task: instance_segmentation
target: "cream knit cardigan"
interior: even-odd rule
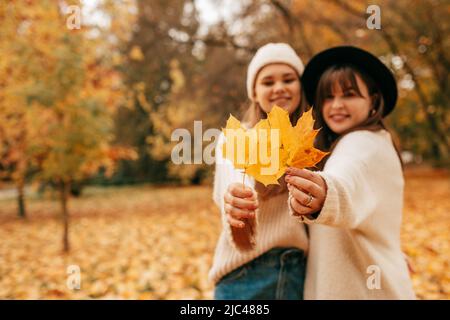
[[[318,173],[324,178],[327,185],[327,196],[323,207],[316,220],[309,216],[303,219],[309,225],[310,238],[305,289],[305,299],[416,299],[400,243],[400,232],[402,217],[404,181],[401,166],[393,145],[390,134],[385,129],[376,132],[358,131],[347,134],[336,146],[323,171]],[[300,224],[302,219],[295,217]]]
[[[275,247],[296,247],[306,252],[308,247],[308,238],[305,230],[305,226],[291,217],[287,200],[289,196],[287,192],[270,198],[265,201],[259,200],[259,207],[256,211],[256,220],[254,240],[255,246],[251,251],[244,251],[237,247],[233,239],[231,228],[226,218],[224,210],[224,195],[230,183],[238,182],[242,183],[243,179],[243,174],[234,168],[232,163],[228,159],[224,159],[222,153],[222,145],[225,139],[222,133],[218,139],[215,151],[216,161],[213,195],[213,199],[217,205],[220,211],[222,222],[222,230],[216,248],[212,266],[209,272],[209,280],[215,283],[228,273]],[[245,176],[245,184],[250,187],[254,188],[256,182],[249,176]]]

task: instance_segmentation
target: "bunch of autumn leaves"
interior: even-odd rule
[[[259,121],[253,128],[247,129],[242,126],[239,120],[231,115],[227,121],[226,127],[223,131],[225,138],[225,142],[222,147],[223,156],[232,162],[235,168],[244,170],[244,179],[246,173],[266,186],[272,184],[279,184],[278,179],[283,176],[288,167],[306,168],[313,167],[329,153],[314,148],[314,140],[319,130],[313,130],[314,122],[312,115],[312,109],[302,115],[295,126],[291,125],[288,112],[275,105],[266,118]]]

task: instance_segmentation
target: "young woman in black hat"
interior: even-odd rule
[[[359,48],[345,46],[328,49],[314,56],[306,67],[302,79],[308,102],[314,106],[316,126],[322,128],[315,143],[320,149],[330,151],[330,155],[319,166],[320,171],[314,171],[289,168],[286,179],[290,193],[289,202],[292,216],[309,225],[310,243],[305,288],[305,299],[415,299],[405,259],[400,246],[400,231],[402,214],[404,181],[401,160],[390,134],[386,129],[383,120],[394,108],[397,98],[396,81],[389,69],[375,56]]]

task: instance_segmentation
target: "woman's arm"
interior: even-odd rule
[[[314,172],[307,170],[294,169],[290,171],[291,175],[286,176],[286,180],[291,186],[289,202],[292,215],[301,216],[301,220],[308,224],[317,223],[336,227],[351,228],[357,228],[374,210],[380,200],[373,182],[382,178],[375,173],[372,166],[380,166],[384,165],[377,162],[379,152],[383,152],[375,133],[360,131],[349,134],[342,139],[330,158],[322,172]],[[308,205],[310,198],[309,194],[313,195],[313,201]]]
[[[254,190],[254,180],[249,177],[245,178],[245,190],[236,190],[237,188],[230,190],[230,186],[238,184],[242,185],[243,181],[243,173],[235,169],[230,161],[223,158],[222,151],[222,146],[224,142],[224,137],[222,133],[219,137],[215,150],[216,160],[213,193],[213,198],[221,213],[222,224],[230,244],[239,250],[243,251],[252,249],[254,245],[256,230],[256,225],[257,221],[255,216],[246,218],[241,220],[243,226],[239,226],[239,221],[235,218],[240,213],[238,207],[240,205],[232,202],[242,199],[242,203],[246,202],[246,194],[236,194],[240,192],[247,192],[249,196],[249,200],[254,200],[256,194]]]

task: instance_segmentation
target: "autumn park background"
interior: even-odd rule
[[[246,66],[258,47],[268,42],[289,42],[306,63],[316,53],[330,46],[348,44],[360,46],[376,54],[395,72],[400,92],[398,105],[388,122],[404,152],[406,185],[402,246],[410,260],[415,291],[419,299],[450,299],[450,187],[449,170],[450,84],[448,75],[450,67],[450,5],[446,0],[399,1],[285,0],[116,0],[79,1],[75,0],[0,0],[0,299],[211,299],[213,287],[206,278],[220,229],[219,212],[211,200],[213,166],[205,164],[175,165],[171,160],[171,133],[177,128],[193,129],[194,120],[201,120],[203,129],[223,127],[230,113],[237,115],[247,106],[245,87]],[[377,4],[381,10],[381,29],[369,29],[365,23],[370,15],[366,10],[370,4]],[[80,274],[80,288],[71,288],[69,284],[73,272]],[[81,20],[77,22],[75,9],[80,8]]]

